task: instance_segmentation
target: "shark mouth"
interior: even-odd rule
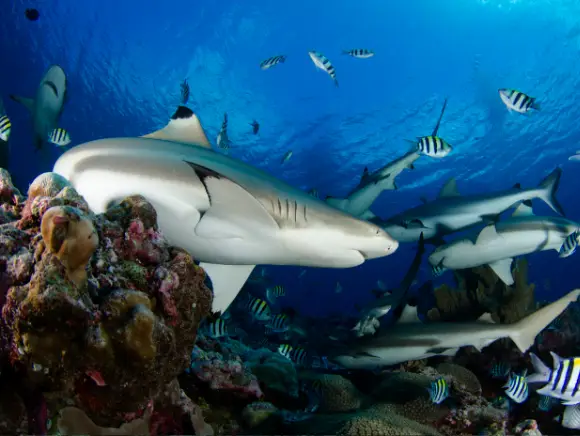
[[[45,80],[43,84],[49,87],[54,93],[56,97],[60,97],[59,96],[58,90],[54,82],[50,81],[47,80],[46,82]]]

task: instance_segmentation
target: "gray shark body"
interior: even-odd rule
[[[51,132],[58,127],[58,122],[63,110],[66,96],[67,84],[66,76],[63,69],[58,64],[50,67],[43,77],[39,85],[34,99],[11,95],[12,99],[24,105],[31,112],[34,141],[36,148],[40,149],[47,140]]]
[[[547,250],[554,250],[559,251],[567,237],[578,229],[580,224],[561,217],[540,217],[533,215],[531,208],[521,204],[511,218],[487,226],[482,230],[468,237],[460,239],[439,247],[429,256],[429,263],[433,266],[438,266],[450,269],[464,269],[488,264],[503,282],[510,286],[514,282],[511,270],[511,265],[514,257]]]
[[[363,217],[367,216],[368,210],[382,192],[386,190],[397,190],[396,177],[406,169],[414,169],[413,163],[421,156],[416,151],[411,151],[398,158],[372,173],[363,176],[358,185],[344,198],[327,197],[326,202],[342,210],[355,216]]]
[[[409,309],[406,317],[393,327],[380,336],[376,337],[363,338],[346,345],[348,352],[333,355],[330,359],[346,368],[355,369],[372,369],[399,364],[407,361],[423,359],[437,355],[453,355],[460,347],[473,346],[480,349],[501,338],[511,338],[522,353],[526,351],[533,345],[536,336],[567,308],[570,303],[577,300],[580,290],[575,290],[514,324],[495,324],[488,317],[484,317],[479,321],[464,323],[443,322],[439,323],[421,323],[415,311]]]
[[[252,166],[212,150],[197,117],[187,108],[181,106],[166,127],[145,137],[103,139],[80,145],[64,153],[55,164],[54,171],[68,179],[96,213],[103,212],[110,205],[129,195],[142,194],[156,209],[160,229],[171,244],[185,248],[194,258],[198,259],[212,280],[214,291],[214,309],[224,311],[235,297],[256,264],[300,265],[320,267],[343,268],[356,266],[368,259],[385,256],[395,251],[398,243],[379,227],[348,215]]]
[[[374,218],[370,220],[384,229],[399,242],[410,242],[417,241],[422,232],[426,240],[438,239],[445,235],[487,222],[496,221],[500,214],[521,202],[537,198],[541,199],[557,212],[563,215],[563,211],[555,196],[562,172],[558,167],[541,182],[537,188],[523,189],[517,187],[504,191],[494,193],[470,196],[460,196],[457,192],[455,180],[451,179],[443,188],[438,198],[385,220]]]

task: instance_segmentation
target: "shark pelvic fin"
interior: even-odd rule
[[[236,297],[248,278],[255,265],[224,265],[201,262],[200,265],[205,271],[212,281],[213,293],[214,295],[212,307],[212,311],[216,312],[219,311],[224,312]]]
[[[513,213],[511,217],[535,216],[534,215],[532,207],[531,202],[527,201],[525,201],[520,204],[517,207]]]
[[[454,178],[450,178],[445,184],[442,188],[439,193],[438,198],[451,197],[455,197],[460,196],[460,195],[457,189],[456,179]]]
[[[197,116],[188,108],[184,106],[179,106],[167,125],[163,128],[154,132],[141,136],[144,138],[148,138],[165,140],[193,145],[211,149],[211,145]]]
[[[410,323],[419,323],[423,322],[419,318],[417,310],[417,306],[406,305],[403,310],[397,322],[397,323],[401,324]]]
[[[493,240],[499,237],[499,234],[498,236],[494,223],[483,228],[477,237],[476,242],[476,244],[483,244]]]
[[[521,352],[524,353],[534,344],[535,337],[568,307],[570,303],[575,302],[580,294],[580,289],[576,289],[550,304],[540,309],[516,323],[509,325],[509,335]]]
[[[21,104],[27,108],[30,112],[33,112],[35,104],[35,100],[31,98],[24,97],[15,95],[9,95],[12,100],[17,102]]]
[[[513,285],[514,281],[511,270],[511,266],[513,259],[509,258],[507,259],[503,259],[489,264],[489,266],[502,281],[508,286]]]
[[[486,323],[490,323],[495,324],[495,322],[492,318],[490,313],[485,313],[479,317],[477,321],[479,322]]]

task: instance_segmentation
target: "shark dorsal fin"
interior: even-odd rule
[[[494,223],[483,228],[479,234],[476,240],[476,244],[483,243],[494,239],[498,237],[498,235]]]
[[[417,311],[417,306],[414,306],[406,305],[403,309],[398,321],[399,325],[401,323],[405,324],[414,323],[420,323],[422,322],[419,317]]]
[[[526,201],[520,204],[515,210],[512,215],[512,217],[534,216],[533,210],[531,205],[532,204]]]
[[[189,144],[211,149],[211,145],[197,116],[188,108],[184,106],[179,106],[169,122],[164,128],[142,136],[141,137],[165,140]]]
[[[448,197],[455,197],[460,195],[458,192],[455,178],[450,178],[445,184],[440,191],[438,196],[439,198]]]
[[[482,316],[477,319],[478,322],[485,323],[491,323],[495,324],[495,322],[492,318],[491,314],[489,313],[484,313]]]

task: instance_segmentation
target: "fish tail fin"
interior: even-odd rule
[[[348,50],[342,50],[342,54],[345,55],[349,55],[350,53],[350,51]]]
[[[510,337],[522,353],[525,353],[534,343],[536,336],[544,329],[567,308],[569,304],[577,300],[580,293],[580,289],[576,289],[550,304],[540,309],[514,324],[510,325]]]
[[[532,364],[534,368],[534,373],[527,377],[527,383],[534,383],[547,382],[550,380],[551,370],[548,366],[543,363],[540,358],[533,353],[530,353]]]
[[[339,86],[338,80],[334,79],[334,83],[336,87],[340,87]]]
[[[539,188],[541,190],[540,197],[551,209],[562,216],[565,216],[564,210],[557,200],[556,195],[559,185],[562,173],[562,168],[557,168],[553,171],[540,183]]]
[[[537,102],[536,99],[534,99],[531,106],[532,108],[539,111],[540,109],[541,111],[541,107],[540,103]]]

